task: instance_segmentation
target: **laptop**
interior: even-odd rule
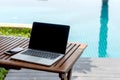
[[[43,65],[50,66],[62,58],[65,54],[68,38],[70,26],[69,25],[55,24],[51,23],[37,22],[33,22],[31,34],[29,42],[28,48],[12,56],[11,59],[19,60],[24,61],[25,61],[29,62]]]

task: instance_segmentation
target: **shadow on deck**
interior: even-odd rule
[[[59,80],[58,74],[54,73],[45,72],[43,71],[39,71],[27,69],[23,69],[19,70],[10,70],[5,79],[6,80],[49,80],[47,79],[52,80]],[[91,69],[96,67],[98,66],[92,65],[91,66],[91,62],[92,62],[90,58],[80,58],[76,63],[74,66],[72,77],[72,79],[76,80],[77,77],[79,77],[79,73],[87,74],[87,72],[91,72]]]
[[[118,64],[120,59],[118,58],[80,58],[76,63],[74,66],[73,72],[72,75],[72,80],[120,80],[120,75],[119,77],[120,73],[120,64]],[[23,70],[10,70],[5,79],[6,80],[60,80],[58,76],[58,74],[54,73],[45,72],[41,71],[38,71],[26,69],[21,69]]]

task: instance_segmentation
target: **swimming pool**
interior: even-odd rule
[[[99,57],[103,58],[107,57],[112,58],[120,58],[120,40],[119,36],[120,32],[119,29],[120,21],[119,23],[120,19],[119,13],[120,15],[120,10],[118,9],[120,6],[119,4],[120,2],[119,0],[74,0],[21,0],[19,1],[15,0],[11,0],[11,2],[6,0],[2,0],[4,1],[0,1],[0,23],[19,23],[32,24],[33,21],[48,22],[64,24],[69,24],[71,27],[70,31],[69,40],[71,42],[79,42],[86,43],[88,46],[84,52],[85,53],[81,56],[84,57]]]

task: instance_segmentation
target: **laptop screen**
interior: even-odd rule
[[[30,40],[29,44],[29,48],[33,49],[42,50],[48,51],[61,53],[64,54],[66,49],[67,42],[69,33],[69,30],[70,26],[66,25],[55,24],[47,23],[33,22],[33,26],[32,28]]]

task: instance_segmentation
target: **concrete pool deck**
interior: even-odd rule
[[[120,58],[80,58],[76,63],[74,66],[73,72],[72,75],[72,80],[120,80],[120,63],[119,65]],[[57,74],[53,73],[38,71],[26,69],[22,69],[20,70],[10,70],[5,79],[6,80],[49,80],[47,79],[52,80],[59,80],[59,78]]]

